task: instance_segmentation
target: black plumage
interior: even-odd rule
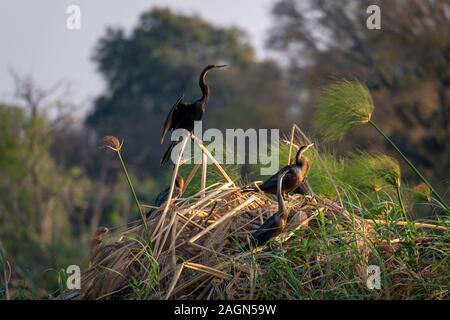
[[[200,76],[199,83],[202,93],[202,97],[196,101],[189,104],[184,101],[184,97],[182,95],[171,109],[165,121],[161,139],[161,144],[162,144],[167,133],[177,129],[185,129],[192,133],[194,126],[194,121],[199,121],[201,120],[206,109],[210,94],[210,89],[205,80],[207,73],[213,69],[225,67],[225,65],[208,65],[202,72]],[[179,141],[172,141],[161,160],[161,165],[167,162],[170,158],[172,150]]]
[[[266,180],[263,184],[259,185],[259,189],[267,193],[276,194],[277,192],[277,185],[280,175],[285,174],[283,181],[282,190],[283,196],[288,193],[292,192],[301,186],[305,179],[309,171],[309,163],[307,158],[302,154],[314,144],[310,144],[300,147],[296,154],[295,161],[286,166],[281,169],[275,174]]]
[[[275,237],[284,231],[286,224],[288,216],[288,211],[285,206],[282,193],[282,188],[283,180],[286,175],[286,171],[278,176],[277,189],[278,212],[269,218],[251,235],[250,242],[253,247],[256,247],[262,245],[272,238]]]
[[[305,179],[299,186],[299,187],[293,190],[292,193],[297,194],[304,195],[308,195],[313,196],[314,194],[310,185],[307,179]]]

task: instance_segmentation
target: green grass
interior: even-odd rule
[[[326,141],[341,139],[347,132],[356,127],[369,121],[374,108],[373,100],[367,87],[356,81],[345,81],[337,82],[324,89],[323,93],[319,99],[314,118],[314,126],[323,136]]]
[[[334,221],[318,218],[314,222],[318,227],[304,229],[298,232],[294,240],[280,246],[274,252],[264,255],[255,255],[256,263],[265,271],[257,280],[258,296],[265,299],[437,299],[448,299],[450,278],[448,267],[450,260],[448,247],[450,236],[448,231],[433,232],[410,225],[403,227],[396,226],[396,222],[401,220],[400,207],[396,201],[385,200],[379,203],[379,209],[374,211],[374,206],[364,206],[354,195],[354,190],[350,185],[348,190],[343,190],[345,207],[351,212],[360,211],[360,215],[373,218],[386,217],[390,223],[386,225],[378,225],[375,239],[364,238],[357,229],[351,227],[344,229]],[[364,273],[355,271],[359,264],[364,272],[366,264],[380,265],[382,290],[370,290],[366,287]],[[401,240],[390,255],[383,252],[393,235]],[[359,235],[370,249],[370,253],[368,262],[355,239]],[[439,225],[449,227],[448,221],[433,221]],[[419,244],[418,239],[429,239],[430,243],[426,245]],[[341,188],[344,183],[339,183]]]
[[[426,206],[434,213],[431,190],[424,183],[411,189],[406,186],[401,189],[401,170],[395,159],[383,154],[354,153],[346,157],[338,157],[327,151],[318,153],[321,159],[313,152],[307,154],[312,166],[308,178],[316,196],[337,200],[340,196],[345,208],[350,212],[361,217],[386,220],[387,225],[377,225],[377,239],[364,240],[372,252],[369,264],[379,265],[382,271],[382,290],[369,290],[365,285],[364,274],[355,274],[355,267],[366,259],[354,238],[361,235],[356,228],[344,230],[338,223],[324,219],[320,215],[312,222],[317,224],[318,228],[311,228],[298,232],[294,241],[281,245],[273,252],[254,256],[255,263],[263,269],[263,275],[257,279],[258,297],[266,299],[449,299],[450,276],[448,272],[450,232],[439,230],[435,231],[416,227],[411,223],[404,226],[397,226],[398,221],[405,221],[404,209],[410,214],[418,206]],[[401,240],[390,258],[383,251],[394,236]],[[443,227],[449,228],[449,219],[432,215],[429,221]],[[281,146],[280,151],[280,158],[287,159],[288,148]],[[326,172],[331,175],[340,192],[338,196]],[[430,242],[426,245],[419,244],[422,238]],[[321,263],[315,261],[318,256],[325,260]],[[405,204],[402,198],[407,199]]]
[[[368,124],[375,129],[405,162],[423,183],[425,183],[432,193],[437,204],[441,206],[450,215],[450,208],[439,193],[438,194],[431,184],[418,170],[414,165],[403,153],[398,147],[371,118],[374,109],[374,105],[372,97],[367,87],[363,84],[357,81],[340,80],[330,85],[324,89],[315,111],[314,120],[315,129],[322,135],[325,141],[337,140],[341,139],[349,131],[363,124]],[[401,192],[397,190],[398,197],[401,202]],[[402,205],[404,211],[404,206]]]

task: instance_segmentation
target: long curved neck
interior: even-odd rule
[[[285,173],[279,177],[277,185],[277,191],[278,211],[278,216],[279,214],[282,218],[286,218],[287,216],[287,212],[284,202],[282,191],[282,183]]]
[[[303,148],[299,149],[296,155],[295,162],[298,166],[299,165],[301,164],[301,160],[302,156],[304,150],[302,149]]]
[[[200,77],[199,81],[199,85],[202,91],[202,94],[201,101],[206,102],[208,101],[210,93],[210,89],[205,80],[207,72],[210,70],[208,69],[204,69],[201,74]]]

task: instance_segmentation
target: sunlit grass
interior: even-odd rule
[[[368,122],[374,109],[373,101],[369,91],[364,85],[356,81],[345,81],[337,82],[324,89],[323,93],[320,98],[315,111],[314,122],[314,126],[318,132],[320,132],[326,141],[337,140],[342,138],[347,132],[360,125]]]
[[[358,81],[353,81],[343,80],[334,83],[325,88],[316,108],[314,119],[314,128],[323,136],[326,141],[337,140],[341,139],[346,133],[362,124],[370,124],[392,147],[398,154],[408,165],[423,183],[427,185],[437,202],[446,212],[450,214],[450,208],[429,182],[403,153],[398,147],[381,129],[371,118],[374,108],[373,100],[368,88]]]

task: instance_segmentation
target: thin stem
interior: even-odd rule
[[[396,189],[397,195],[399,202],[400,205],[405,219],[408,220],[407,217],[405,208],[402,198],[400,190],[400,185],[396,185]]]
[[[133,195],[136,205],[141,216],[145,231],[147,236],[149,236],[148,231],[146,220],[144,213],[140,204],[133,186],[130,177],[128,173],[122,157],[120,151],[121,150],[117,151],[118,156],[124,172],[127,179],[127,181]]]
[[[410,161],[401,151],[389,137],[371,120],[369,120],[369,122],[390,144],[398,153],[409,166],[416,174],[430,189],[433,194],[436,198],[436,199],[445,210],[449,213],[450,213],[450,209],[439,194],[436,192],[432,186],[427,180],[415,167]]]

